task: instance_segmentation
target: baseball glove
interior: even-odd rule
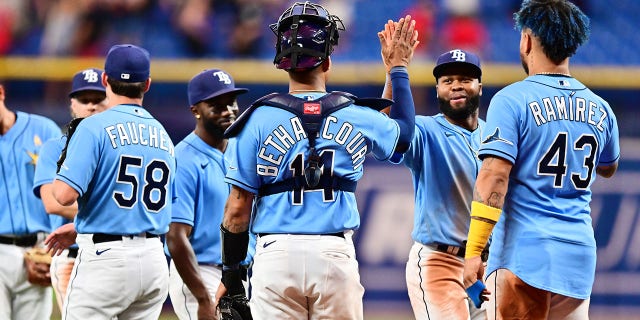
[[[24,252],[25,265],[27,273],[27,278],[30,283],[46,287],[51,285],[50,268],[52,256],[43,248],[37,247],[33,247]]]
[[[226,295],[221,297],[218,303],[218,307],[220,314],[220,320],[252,320],[252,318],[249,306],[249,302],[247,298],[244,294],[238,294],[233,296]]]
[[[65,158],[66,160],[67,148],[68,146],[72,136],[75,132],[79,124],[84,118],[76,118],[72,120],[67,124],[66,132],[67,131],[66,135],[67,139],[65,145],[57,162],[57,171],[55,172],[59,172],[61,167],[64,162]]]
[[[52,256],[47,252],[45,248],[37,247],[33,247],[29,249],[24,253],[25,260],[26,259],[32,261],[36,263],[51,264],[52,258]]]

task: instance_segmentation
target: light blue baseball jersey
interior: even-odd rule
[[[592,92],[576,79],[570,77],[535,75],[508,86],[497,93],[492,99],[488,110],[487,123],[479,156],[493,155],[503,158],[513,163],[508,190],[503,208],[503,213],[493,232],[487,275],[498,268],[507,268],[528,284],[541,289],[580,299],[589,298],[594,279],[596,260],[596,247],[590,214],[591,186],[596,177],[596,166],[616,163],[620,153],[618,130],[615,116],[607,102]]]
[[[175,183],[176,200],[172,207],[172,222],[182,223],[192,226],[192,231],[190,237],[190,242],[199,264],[222,265],[220,230],[214,226],[221,225],[225,205],[231,188],[224,180],[226,169],[222,152],[206,143],[193,132],[176,145],[175,152],[177,164]],[[249,249],[245,265],[251,260],[255,251],[255,236],[252,236]],[[165,254],[171,256],[166,245],[165,244]]]
[[[239,134],[231,139],[225,155],[228,165],[225,181],[257,194],[261,186],[302,175],[307,161],[309,143],[299,120],[292,112],[273,107],[263,106],[255,110]],[[386,160],[393,154],[399,135],[399,128],[396,122],[384,114],[370,108],[353,105],[339,110],[325,117],[320,127],[317,148],[323,164],[322,173],[354,181],[362,178],[365,156],[371,152],[378,160]],[[360,220],[354,193],[330,189],[308,190],[299,188],[294,191],[283,192],[257,198],[251,230],[255,233],[273,233],[318,234],[339,232],[359,228]],[[321,93],[295,95],[309,101],[324,96]]]
[[[47,141],[42,145],[35,172],[34,177],[33,191],[37,198],[41,198],[40,189],[42,185],[51,183],[55,180],[57,168],[57,162],[67,140],[66,135],[60,137],[51,139]],[[63,225],[72,221],[61,216],[53,214],[48,214],[51,225],[51,229],[54,230]]]
[[[11,235],[23,235],[43,231],[50,232],[49,218],[44,209],[42,202],[34,194],[32,190],[36,165],[43,142],[60,135],[62,130],[51,120],[44,117],[17,111],[15,124],[4,135],[0,135],[0,185],[0,234]]]
[[[473,188],[481,163],[477,155],[485,122],[479,118],[477,130],[471,131],[448,122],[442,113],[434,116],[416,116],[416,132],[410,147],[399,161],[411,170],[415,193],[414,220],[414,228],[411,235],[414,241],[424,244],[432,244],[437,243],[463,247],[463,241],[466,240],[470,222],[470,210],[473,197]]]
[[[80,233],[103,233],[121,235],[127,235],[149,232],[155,234],[165,234],[168,230],[174,193],[173,186],[175,167],[174,146],[164,127],[142,107],[138,105],[118,105],[108,110],[84,119],[77,128],[69,144],[66,158],[56,178],[75,188],[79,195],[78,201],[79,211],[75,220],[76,230]]]

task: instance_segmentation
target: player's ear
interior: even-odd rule
[[[145,93],[149,91],[151,83],[151,78],[148,78],[145,82],[145,88],[143,92]]]
[[[101,77],[101,81],[102,85],[106,88],[108,83],[107,82],[107,77],[106,72],[102,72]]]
[[[190,105],[190,110],[192,114],[193,114],[196,119],[199,119],[200,117],[199,113],[196,106],[192,105],[191,107]]]
[[[331,57],[326,57],[328,58],[324,61],[323,61],[321,65],[323,72],[326,72],[330,70],[332,62],[331,61]]]
[[[529,55],[532,49],[532,37],[530,29],[525,29],[521,31],[520,52],[526,54],[524,55]]]

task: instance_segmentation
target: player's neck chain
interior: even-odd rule
[[[535,74],[536,75],[545,75],[562,76],[571,77],[571,75],[567,73],[563,73],[547,72],[540,72]]]

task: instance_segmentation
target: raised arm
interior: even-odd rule
[[[402,153],[407,150],[413,138],[415,127],[415,111],[414,104],[409,82],[408,67],[413,56],[414,50],[417,44],[417,32],[415,29],[415,23],[408,14],[405,18],[401,18],[395,27],[395,31],[392,36],[390,50],[382,50],[383,57],[383,61],[388,61],[389,71],[392,89],[392,95],[395,102],[389,113],[390,118],[394,119],[398,124],[400,128],[400,135],[396,147],[395,152]]]

